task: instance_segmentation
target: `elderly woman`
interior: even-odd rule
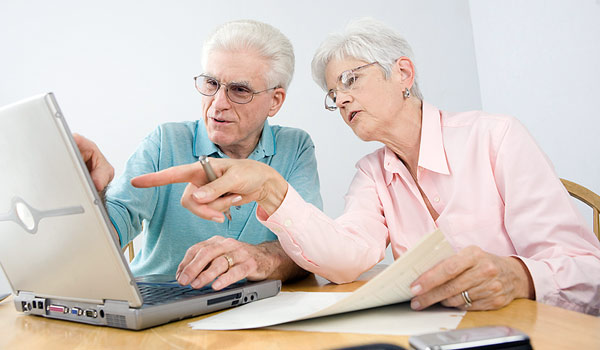
[[[514,118],[480,112],[448,113],[423,101],[416,80],[416,71],[409,44],[391,29],[375,21],[367,19],[353,22],[343,34],[329,36],[316,52],[312,65],[314,80],[326,91],[325,108],[330,111],[338,110],[345,123],[364,141],[378,141],[386,145],[358,161],[356,174],[347,194],[344,215],[334,220],[307,202],[274,170],[259,162],[214,159],[213,166],[221,177],[208,185],[200,165],[190,164],[134,179],[134,185],[146,187],[175,182],[190,182],[182,199],[183,206],[202,218],[223,222],[222,212],[234,203],[258,202],[257,217],[277,235],[286,253],[301,267],[338,283],[350,282],[384,258],[386,246],[390,244],[396,259],[424,236],[439,227],[458,253],[423,274],[411,285],[413,309],[420,310],[439,302],[446,306],[484,310],[501,308],[517,298],[527,298],[591,314],[600,314],[600,244],[584,223],[548,160],[522,125]]]

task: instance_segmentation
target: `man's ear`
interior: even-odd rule
[[[280,109],[286,97],[286,90],[282,88],[276,88],[272,97],[271,102],[271,106],[269,109],[268,116],[271,117],[275,116]]]
[[[392,67],[392,69],[395,73],[399,73],[399,77],[402,83],[405,88],[411,89],[414,83],[415,77],[415,69],[413,64],[411,60],[407,57],[403,56],[396,60]]]

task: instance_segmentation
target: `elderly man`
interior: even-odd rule
[[[211,221],[199,218],[180,205],[182,193],[195,190],[193,184],[175,184],[151,189],[137,189],[131,186],[130,179],[138,175],[165,169],[173,166],[197,162],[201,156],[219,158],[252,159],[273,167],[300,192],[304,199],[318,207],[322,207],[313,142],[303,130],[270,125],[265,119],[275,116],[282,106],[294,69],[294,55],[291,43],[280,31],[269,25],[255,21],[244,20],[227,23],[217,28],[204,44],[202,62],[204,73],[195,77],[195,85],[202,97],[202,119],[198,121],[163,124],[147,136],[128,161],[123,175],[107,187],[115,172],[93,142],[79,135],[75,138],[99,193],[106,191],[106,207],[123,247],[144,229],[146,233],[145,242],[131,264],[133,275],[160,274],[173,274],[181,284],[200,288],[213,281],[212,287],[218,290],[244,278],[251,280],[274,279],[288,280],[305,274],[284,252],[274,234],[258,222],[255,215],[256,203],[233,206],[227,220],[223,215],[214,216]]]

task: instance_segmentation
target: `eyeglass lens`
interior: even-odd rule
[[[336,103],[337,94],[336,90],[347,91],[352,89],[354,84],[356,80],[356,76],[353,70],[349,70],[342,72],[338,79],[339,85],[338,89],[333,89],[328,92],[325,99],[325,105],[326,109],[330,110],[334,110],[337,108]]]
[[[224,84],[215,79],[208,76],[201,75],[195,78],[197,90],[202,94],[208,96],[214,96],[218,91],[221,86],[225,87],[228,98],[233,102],[242,104],[250,102],[252,100],[254,93],[246,86],[238,83]]]

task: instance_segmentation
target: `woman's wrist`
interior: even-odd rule
[[[516,272],[519,277],[518,279],[520,282],[520,290],[517,296],[521,298],[527,298],[535,301],[535,289],[532,278],[527,267],[523,261],[517,257],[511,256],[511,260],[512,260],[515,267]]]
[[[279,208],[287,193],[288,183],[276,170],[272,169],[264,183],[263,190],[257,202],[270,217],[278,208]]]

